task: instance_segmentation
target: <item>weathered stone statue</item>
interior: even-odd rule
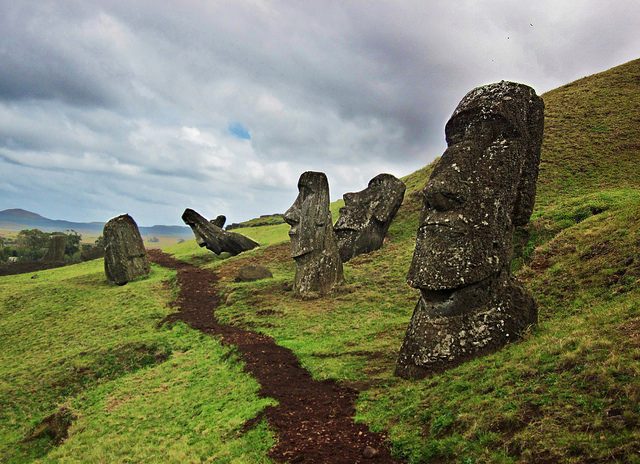
[[[220,216],[213,221],[209,221],[194,210],[187,208],[183,213],[182,218],[185,223],[190,226],[200,247],[204,247],[217,254],[227,252],[233,255],[258,247],[258,243],[240,234],[232,232],[227,232],[213,222],[220,222]]]
[[[291,241],[291,254],[296,263],[296,272],[293,290],[295,294],[304,298],[311,298],[329,293],[333,288],[343,280],[343,270],[334,232],[332,219],[329,207],[329,188],[325,173],[308,171],[302,174],[298,183],[299,194],[294,203],[284,214],[284,219],[291,227],[289,234]]]
[[[105,272],[107,279],[119,285],[123,285],[138,277],[148,275],[150,271],[150,267],[143,241],[137,225],[131,216],[125,214],[109,220],[105,225],[103,231],[105,258],[104,256]]]
[[[49,241],[48,248],[46,253],[42,261],[49,262],[62,262],[64,261],[66,242],[66,236],[62,234],[55,234],[50,236]]]
[[[218,215],[216,218],[211,220],[210,222],[214,225],[220,228],[223,228],[225,223],[226,223],[226,216],[222,215]]]
[[[543,102],[529,86],[505,81],[477,88],[466,95],[454,112],[445,129],[448,147],[433,172],[424,191],[424,202],[413,259],[408,276],[408,283],[422,292],[407,330],[397,363],[396,375],[409,378],[417,378],[492,351],[517,338],[525,328],[537,322],[537,309],[532,296],[512,278],[510,268],[514,227],[527,224],[533,209],[543,129]]]
[[[347,193],[343,196],[345,206],[340,209],[340,216],[334,227],[335,232],[342,261],[345,262],[358,255],[379,249],[382,245],[385,235],[403,200],[406,188],[403,182],[390,174],[380,174],[370,180],[367,188],[359,192]]]

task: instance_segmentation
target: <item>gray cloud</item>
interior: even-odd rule
[[[444,149],[443,125],[462,96],[474,86],[506,78],[532,84],[539,92],[637,57],[640,42],[633,19],[640,17],[640,4],[632,0],[606,4],[592,0],[561,2],[449,2],[341,1],[295,2],[252,0],[229,2],[24,1],[0,0],[0,168],[0,208],[25,207],[46,215],[74,220],[102,220],[127,210],[142,224],[177,223],[184,207],[191,206],[213,216],[224,212],[232,221],[286,209],[295,197],[298,174],[308,169],[327,171],[334,199],[346,191],[362,189],[369,178],[384,170],[401,176],[429,162]],[[251,140],[238,140],[228,130],[230,122],[239,122],[251,132]]]

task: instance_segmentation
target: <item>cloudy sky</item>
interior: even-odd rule
[[[184,207],[191,207],[210,217],[225,213],[231,222],[287,209],[297,196],[296,180],[304,170],[321,170],[328,174],[332,199],[366,186],[368,179],[383,171],[402,177],[427,163],[444,150],[444,124],[460,99],[475,86],[504,79],[529,83],[540,93],[640,56],[640,1],[616,1],[330,1],[94,1],[0,0],[0,209],[23,208],[57,219],[97,222],[128,211],[141,225],[178,224]]]

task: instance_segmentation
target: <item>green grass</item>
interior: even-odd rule
[[[261,226],[283,224],[284,222],[282,215],[273,214],[275,215],[269,215],[263,216],[238,223],[238,228],[245,228]]]
[[[244,422],[262,410],[270,401],[257,398],[258,384],[242,370],[235,356],[215,340],[178,324],[171,328],[158,325],[172,310],[166,305],[173,297],[172,291],[162,282],[172,279],[173,273],[154,266],[150,277],[118,287],[105,282],[101,259],[86,263],[32,274],[3,277],[0,283],[0,462],[28,462],[41,456],[46,461],[101,462],[126,460],[156,462],[199,462],[214,457],[216,462],[268,462],[265,455],[273,440],[264,425],[246,435],[238,433]],[[47,436],[28,442],[22,441],[40,421],[58,410],[61,405],[69,407],[77,417],[70,430],[70,438],[57,448]]]
[[[545,106],[545,133],[543,143],[537,203],[538,208],[575,196],[587,194],[604,189],[625,186],[640,189],[640,172],[638,165],[640,146],[638,128],[640,124],[640,95],[638,81],[640,74],[640,60],[635,60],[599,74],[589,76],[551,91],[543,95]]]
[[[222,320],[269,334],[280,344],[291,348],[316,379],[333,378],[362,389],[356,418],[389,435],[394,454],[411,462],[506,463],[533,462],[576,463],[619,462],[640,463],[640,172],[636,162],[640,158],[640,59],[545,94],[546,125],[536,207],[529,227],[518,236],[521,249],[512,266],[539,303],[540,323],[524,339],[497,352],[421,381],[406,381],[392,376],[396,356],[418,295],[404,281],[413,250],[421,202],[420,192],[432,169],[430,165],[404,178],[408,192],[382,249],[356,258],[345,265],[345,284],[334,296],[301,302],[287,289],[294,276],[285,224],[237,229],[263,246],[235,257],[217,256],[189,241],[165,249],[180,258],[218,271],[224,304],[216,312]],[[0,459],[8,462],[75,461],[263,462],[273,439],[264,423],[245,433],[239,432],[245,420],[256,415],[269,401],[256,397],[256,382],[241,371],[233,352],[179,324],[172,329],[157,324],[168,313],[172,292],[160,284],[174,275],[154,267],[151,277],[119,288],[104,284],[99,261],[44,272],[31,281],[30,275],[0,278],[0,402]],[[47,441],[19,443],[34,425],[61,406],[66,404],[77,416],[67,441],[57,448]],[[252,283],[234,283],[236,269],[248,262],[267,264],[275,277]],[[335,219],[340,203],[331,203]]]
[[[522,250],[513,267],[538,300],[541,323],[522,341],[503,350],[422,381],[403,381],[392,376],[396,356],[418,294],[404,282],[412,255],[420,205],[420,191],[430,174],[429,166],[403,179],[408,186],[405,201],[389,232],[390,239],[383,249],[357,258],[345,265],[346,285],[334,296],[309,302],[297,300],[282,285],[293,280],[294,264],[287,258],[285,246],[262,261],[275,270],[273,280],[235,284],[226,268],[240,264],[224,263],[219,268],[227,291],[235,296],[217,312],[225,321],[246,326],[273,336],[280,344],[291,348],[316,378],[333,378],[366,389],[358,406],[358,417],[377,430],[388,432],[395,454],[412,462],[639,462],[640,442],[640,341],[637,335],[640,324],[640,175],[638,146],[627,146],[630,139],[638,140],[640,60],[546,94],[547,122],[536,208],[530,225],[522,237]],[[587,131],[586,127],[604,118],[620,138],[599,139],[603,131]]]

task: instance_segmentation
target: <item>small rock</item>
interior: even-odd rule
[[[379,451],[376,449],[370,446],[366,446],[363,451],[363,457],[368,458],[372,458],[378,455]]]
[[[39,277],[38,274],[35,274],[31,276],[31,279],[35,279]]]
[[[266,278],[271,278],[273,276],[269,269],[261,265],[257,265],[249,264],[243,266],[239,269],[238,274],[235,279],[236,282],[247,282],[254,281]]]

